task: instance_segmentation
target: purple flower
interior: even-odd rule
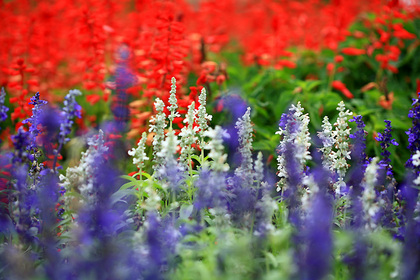
[[[9,108],[4,105],[5,101],[5,97],[6,93],[3,87],[2,87],[0,95],[0,122],[2,122],[6,120],[7,118],[7,113],[9,110]]]
[[[325,279],[331,268],[332,255],[333,245],[332,232],[333,216],[332,201],[331,197],[328,193],[329,180],[331,175],[323,168],[313,170],[314,181],[317,183],[319,189],[312,198],[311,206],[305,221],[305,226],[303,234],[303,238],[307,247],[306,248],[304,264],[304,275],[303,279]]]
[[[67,137],[71,132],[72,126],[74,122],[73,120],[76,116],[76,118],[81,118],[81,107],[76,100],[76,96],[80,96],[82,93],[78,90],[74,89],[69,91],[65,98],[64,103],[64,107],[62,111],[62,122],[60,126],[59,139],[57,143],[64,144],[71,140]]]
[[[28,152],[27,147],[30,145],[31,141],[30,136],[30,132],[25,131],[22,127],[20,127],[16,135],[11,136],[12,141],[14,146],[14,151],[12,155],[12,162],[13,164],[22,163],[31,163],[34,159],[33,155],[32,154]]]
[[[16,209],[11,216],[16,232],[26,244],[37,243],[38,239],[37,235],[39,234],[40,222],[38,218],[39,210],[39,201],[34,188],[30,188],[27,184],[27,179],[28,169],[26,165],[19,166],[15,166],[12,171],[12,175],[16,180],[13,186],[12,197],[13,208]]]
[[[58,179],[56,175],[52,173],[48,173],[45,177],[44,175],[37,187],[37,195],[39,212],[40,224],[39,242],[43,249],[43,257],[45,261],[43,267],[46,275],[48,279],[56,279],[62,276],[62,260],[58,250],[57,228],[58,212],[54,210],[59,198],[59,192]]]
[[[237,226],[243,228],[249,228],[254,224],[253,217],[257,200],[256,197],[257,193],[255,189],[250,186],[250,182],[244,181],[244,179],[237,176],[232,177],[228,178],[227,183],[227,200],[228,210],[231,216],[232,222]]]
[[[129,193],[117,192],[117,189],[122,183],[119,178],[120,173],[107,162],[99,162],[99,166],[94,170],[92,183],[94,188],[95,201],[86,203],[78,213],[77,222],[78,225],[72,233],[74,246],[69,245],[70,258],[67,260],[69,268],[73,275],[73,279],[78,278],[111,279],[128,279],[137,273],[135,268],[137,263],[131,258],[136,258],[131,246],[129,237],[132,237],[129,230],[131,229],[129,212],[127,212],[128,204],[128,197]],[[109,268],[104,271],[104,267]]]
[[[374,139],[381,142],[380,144],[382,149],[381,156],[384,157],[380,160],[379,164],[381,168],[386,170],[387,176],[391,179],[393,178],[393,174],[391,162],[390,158],[389,158],[391,154],[388,150],[388,147],[390,147],[392,143],[392,145],[397,146],[399,145],[396,141],[395,139],[391,139],[392,135],[392,132],[391,121],[387,120],[383,121],[386,123],[386,127],[383,134],[379,133],[378,132],[378,136]]]
[[[181,237],[181,233],[175,228],[171,218],[161,221],[157,213],[153,212],[149,212],[147,218],[144,235],[146,240],[144,244],[146,251],[145,257],[142,261],[144,267],[142,272],[141,272],[143,279],[165,279],[164,274],[168,268],[171,259],[174,255],[176,251],[176,247]]]
[[[302,175],[299,164],[298,160],[295,156],[296,154],[295,149],[295,145],[292,143],[286,143],[285,149],[283,153],[284,158],[286,163],[285,167],[287,175],[287,187],[283,194],[288,204],[289,210],[289,220],[294,226],[299,227],[300,225],[300,201],[298,192],[299,188],[302,184]]]
[[[349,193],[350,201],[349,213],[350,215],[350,224],[345,226],[355,235],[354,242],[353,251],[344,257],[344,261],[351,269],[352,279],[363,279],[366,271],[366,266],[367,246],[363,236],[364,222],[364,216],[363,205],[361,200],[362,186],[362,181],[364,177],[364,167],[357,162],[358,158],[352,158],[352,168],[349,174],[349,179],[346,185],[351,186]]]
[[[71,132],[72,126],[74,122],[73,119],[76,117],[81,119],[81,106],[77,102],[75,98],[81,94],[80,90],[74,90],[70,90],[66,96],[64,102],[64,107],[62,111],[61,118],[60,129],[58,137],[58,142],[59,146],[58,149],[53,151],[54,155],[53,167],[53,171],[55,172],[58,156],[64,144],[71,140],[67,137]],[[47,118],[44,118],[44,122],[50,123]],[[49,126],[46,127],[51,127],[51,125]]]
[[[408,117],[413,119],[412,122],[412,126],[406,133],[408,136],[408,143],[409,141],[408,149],[410,150],[411,154],[410,158],[406,162],[405,166],[414,170],[417,176],[420,174],[420,166],[416,167],[414,166],[412,160],[412,156],[417,152],[415,151],[420,150],[420,91],[418,94],[418,99],[413,99],[412,107],[409,112]]]
[[[160,166],[159,167],[157,171],[157,178],[162,181],[166,181],[168,183],[169,189],[175,193],[176,193],[180,190],[182,185],[184,184],[186,175],[184,170],[182,166],[174,159],[166,159],[166,163]]]
[[[366,133],[364,129],[365,125],[362,119],[362,115],[358,115],[349,120],[349,122],[354,122],[357,124],[357,128],[355,133],[354,134],[350,134],[349,137],[353,139],[353,148],[351,153],[352,157],[356,158],[357,159],[357,163],[362,165],[363,167],[363,173],[369,161],[365,153],[366,147]]]
[[[136,78],[130,69],[128,63],[129,54],[129,50],[127,46],[123,44],[118,51],[119,60],[117,64],[115,80],[116,88],[116,101],[112,109],[116,121],[120,129],[124,129],[124,127],[129,120],[129,111],[128,104],[129,96],[126,90],[131,87],[136,82]]]
[[[29,102],[29,104],[34,106],[32,109],[32,116],[29,118],[22,121],[23,124],[30,123],[31,125],[29,129],[31,142],[30,143],[27,148],[28,151],[32,150],[34,153],[37,148],[36,139],[36,138],[41,132],[39,128],[40,123],[40,118],[42,111],[42,106],[48,103],[47,101],[43,100],[40,99],[40,95],[38,91],[32,98],[31,96],[31,102]]]
[[[222,106],[224,111],[229,113],[228,121],[223,125],[223,127],[231,137],[226,141],[227,146],[230,151],[236,151],[238,147],[239,142],[238,141],[238,131],[235,127],[236,120],[244,115],[248,107],[246,103],[240,95],[235,93],[231,93],[219,99],[218,104]],[[235,153],[233,160],[240,156]],[[229,162],[232,161],[232,158],[229,158]]]
[[[414,188],[410,186],[405,186],[402,190],[402,194],[406,203],[404,211],[405,213],[406,224],[405,228],[404,243],[401,264],[402,265],[401,270],[402,278],[403,280],[416,279],[420,272],[420,221],[418,216],[418,212],[416,215],[416,205],[418,202],[419,190]]]
[[[222,207],[226,207],[226,180],[224,175],[219,173],[213,172],[207,169],[202,169],[196,182],[195,185],[197,189],[194,196],[194,208],[199,212],[204,209]]]

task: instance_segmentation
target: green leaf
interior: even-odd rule
[[[182,219],[187,220],[191,215],[193,211],[193,205],[188,205],[185,204],[181,205],[179,213],[179,218]]]
[[[127,201],[122,200],[123,198],[128,196],[135,195],[136,191],[131,189],[126,189],[124,190],[120,190],[116,192],[111,196],[110,200],[112,205],[120,201],[125,202]]]

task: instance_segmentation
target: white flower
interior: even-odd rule
[[[412,157],[412,162],[414,166],[420,166],[420,150],[417,150],[415,154]],[[416,185],[420,185],[420,175],[412,182]]]
[[[235,174],[240,177],[247,177],[252,174],[252,168],[253,170],[252,161],[252,146],[253,138],[252,136],[253,130],[250,117],[250,112],[251,108],[249,106],[243,117],[238,119],[235,126],[238,130],[239,142],[239,152],[241,156],[241,165],[235,170]]]
[[[221,172],[229,170],[229,166],[226,162],[227,156],[228,155],[224,154],[223,138],[229,138],[230,136],[227,131],[223,129],[219,125],[214,128],[210,128],[203,134],[211,139],[205,147],[206,149],[210,150],[208,156],[213,160],[210,164],[211,168],[216,171],[221,171]]]
[[[133,164],[137,165],[138,169],[141,170],[144,168],[144,162],[148,160],[149,160],[145,152],[145,144],[147,139],[147,135],[146,132],[143,132],[142,137],[139,141],[138,143],[138,147],[135,149],[134,147],[132,150],[128,151],[128,154],[133,157]]]
[[[348,126],[347,121],[347,117],[353,114],[348,110],[346,111],[345,103],[342,100],[338,105],[337,109],[339,113],[337,120],[334,125],[335,129],[330,135],[334,138],[334,147],[337,149],[330,152],[328,162],[332,163],[333,170],[336,170],[338,175],[338,181],[334,185],[337,194],[341,194],[341,189],[345,184],[344,179],[348,166],[347,159],[351,159],[350,155],[349,144],[348,142],[351,129]]]
[[[154,163],[155,163],[153,167],[155,172],[163,162],[163,158],[159,157],[157,153],[162,150],[162,143],[164,139],[164,132],[166,125],[166,116],[163,112],[165,105],[161,99],[157,98],[154,104],[157,112],[156,116],[152,117],[150,121],[150,127],[149,132],[154,132],[155,134],[153,141],[153,147]]]
[[[264,177],[264,170],[263,159],[263,155],[260,151],[257,156],[257,159],[254,164],[254,169],[255,173],[254,177],[258,187],[260,186]]]
[[[199,96],[199,102],[200,104],[198,110],[196,110],[196,121],[198,125],[199,131],[199,135],[201,139],[202,143],[203,142],[204,132],[207,130],[208,126],[208,122],[212,120],[212,116],[207,114],[206,111],[206,92],[205,88],[203,88],[200,95]]]
[[[180,162],[187,166],[190,165],[188,161],[190,156],[194,151],[194,148],[191,146],[196,143],[198,139],[196,135],[199,127],[193,127],[195,115],[194,107],[195,109],[195,102],[193,101],[188,108],[188,112],[183,122],[188,124],[182,128],[179,135],[181,138],[180,144],[181,148]]]
[[[177,151],[177,147],[179,143],[178,137],[175,135],[175,131],[171,130],[167,133],[165,140],[162,143],[162,145],[161,150],[156,153],[157,156],[166,160],[167,161],[174,158],[174,154],[175,155]]]
[[[170,112],[170,114],[168,118],[172,123],[175,117],[180,117],[180,114],[176,111],[178,107],[177,103],[176,92],[176,81],[174,77],[172,77],[171,82],[172,83],[171,86],[169,101],[170,106],[167,107],[167,108]]]
[[[366,168],[363,186],[364,188],[362,196],[363,207],[365,212],[366,226],[373,230],[377,226],[374,222],[374,218],[377,213],[380,209],[377,202],[376,203],[377,198],[375,188],[377,181],[377,172],[379,168],[378,163],[379,159],[375,156]]]
[[[329,120],[328,116],[325,116],[322,123],[322,132],[318,132],[318,135],[321,141],[322,141],[323,147],[321,148],[320,149],[323,154],[323,163],[324,167],[325,167],[332,171],[333,169],[333,161],[330,155],[331,155],[332,150],[335,140],[334,142],[334,138],[332,135],[332,126]]]
[[[82,157],[78,166],[67,168],[65,177],[64,175],[60,175],[61,186],[65,187],[68,191],[72,188],[78,188],[83,199],[89,204],[93,204],[97,202],[97,198],[95,194],[95,174],[98,172],[97,169],[100,164],[100,162],[104,160],[103,154],[107,152],[108,148],[103,144],[105,143],[103,130],[99,130],[99,134],[92,137],[87,140],[88,148],[86,151],[81,153]]]

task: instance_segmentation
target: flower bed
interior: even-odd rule
[[[1,20],[7,24],[0,40],[13,46],[2,45],[0,111],[1,130],[0,179],[0,279],[284,279],[418,279],[420,271],[420,151],[419,6],[400,1],[347,2],[295,1],[208,1],[191,4],[183,1],[118,1],[100,2],[57,1],[51,4],[10,1],[0,4]]]

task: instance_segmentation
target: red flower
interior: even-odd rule
[[[346,47],[348,48],[344,48],[341,50],[343,54],[354,56],[362,55],[366,53],[366,51],[365,50],[352,47]]]
[[[334,59],[336,63],[341,63],[344,59],[345,58],[341,55],[336,55]]]
[[[87,94],[86,99],[92,106],[94,105],[101,100],[101,96],[97,94],[90,94],[92,95],[88,95]]]
[[[340,81],[335,80],[335,81],[332,82],[332,87],[337,90],[341,91],[346,97],[350,99],[354,98],[353,94],[349,91],[345,85]]]

